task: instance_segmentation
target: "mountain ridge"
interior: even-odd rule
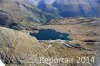
[[[0,15],[1,15],[0,19],[0,23],[3,23],[1,24],[0,25],[3,26],[10,27],[16,29],[24,29],[31,28],[35,25],[38,25],[48,21],[49,20],[56,18],[58,18],[58,17],[48,13],[42,11],[36,7],[32,4],[29,2],[31,1],[23,0],[18,1],[14,0],[8,0],[10,1],[6,0],[0,0],[1,1],[0,6]],[[15,24],[16,22],[16,25],[13,26],[13,22]],[[5,17],[2,17],[3,16]]]
[[[42,11],[49,12],[47,11],[49,8],[47,7],[49,6],[45,4],[50,4],[48,5],[52,7],[50,8],[54,8],[58,11],[55,12],[58,12],[58,16],[59,15],[63,17],[100,17],[99,10],[100,12],[100,7],[99,9],[100,5],[99,2],[100,4],[99,0],[95,1],[96,0],[82,0],[84,1],[80,0],[48,0],[50,1],[44,0],[40,0],[38,3],[37,7],[41,9]],[[48,13],[51,13],[51,11],[49,10],[50,12]],[[56,10],[52,10],[54,11]]]
[[[100,1],[98,0],[83,0],[85,1],[77,0],[62,0],[64,1],[60,0],[22,0],[18,1],[14,0],[0,0],[0,26],[6,27],[19,30],[26,29],[31,29],[35,27],[33,26],[40,25],[41,25],[52,20],[52,19],[67,18],[78,18],[82,17],[87,18],[94,18],[92,17],[99,18],[100,16],[100,7],[99,9],[100,5],[99,3]]]

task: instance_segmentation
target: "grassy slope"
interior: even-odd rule
[[[3,2],[1,2],[0,7],[0,11],[1,9],[0,13],[1,15],[1,13],[6,14],[8,15],[8,19],[7,19],[10,23],[14,23],[12,22],[17,23],[19,24],[17,25],[25,28],[29,28],[35,25],[38,25],[51,19],[56,18],[57,18],[57,17],[47,13],[43,12],[35,7],[34,7],[32,3],[31,5],[28,1],[24,0],[17,1],[15,0],[8,0],[10,1],[6,0],[3,0]]]
[[[33,61],[33,59],[41,57],[48,58],[76,58],[77,60],[77,57],[82,57],[87,56],[85,57],[90,56],[88,57],[94,56],[94,51],[90,51],[82,49],[74,48],[75,47],[70,48],[59,42],[55,42],[51,43],[47,42],[40,42],[40,43],[34,38],[24,33],[10,29],[2,27],[0,27],[0,54],[1,58],[7,65],[8,66],[14,66],[16,65],[25,66],[25,65],[30,66],[28,65],[33,66],[34,65],[27,64],[23,64],[22,62],[22,65],[20,64],[21,62],[19,61],[23,59],[26,60],[29,58],[32,59],[29,61]],[[71,66],[69,65],[76,66],[74,65],[82,66],[82,65],[84,66],[84,64],[70,63],[64,65],[67,66]],[[46,51],[45,52],[46,47],[47,49],[50,44],[52,46]],[[39,64],[37,65],[37,64],[35,66],[40,66],[43,64]],[[32,57],[37,54],[38,54],[36,57]],[[44,63],[43,65],[45,64],[46,66],[49,64]],[[87,66],[91,66],[89,63]]]

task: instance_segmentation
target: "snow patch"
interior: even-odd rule
[[[0,59],[0,66],[5,66],[5,65]]]

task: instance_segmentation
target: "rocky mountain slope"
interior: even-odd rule
[[[54,66],[58,65],[63,66],[63,65],[68,66],[72,66],[76,65],[81,66],[87,65],[85,66],[92,66],[92,65],[85,63],[87,64],[77,64],[76,62],[74,63],[64,63],[66,64],[61,63],[62,61],[59,63],[60,62],[56,63],[50,63],[48,60],[46,63],[44,58],[44,63],[40,63],[39,64],[40,60],[41,57],[46,58],[55,58],[53,59],[58,58],[58,59],[61,58],[74,58],[76,59],[72,61],[78,60],[77,57],[85,57],[90,56],[90,57],[94,56],[94,50],[89,50],[78,48],[75,47],[74,41],[71,42],[72,45],[70,45],[70,42],[64,42],[66,43],[59,42],[53,41],[55,42],[38,42],[37,39],[36,39],[25,33],[10,29],[2,27],[0,27],[0,58],[6,65],[7,66],[35,66],[33,65],[38,66],[44,65],[47,66],[49,65]],[[83,45],[79,45],[83,47],[85,46]],[[91,46],[89,45],[86,47],[90,47]],[[91,45],[92,46],[94,47],[94,45]],[[81,41],[80,43],[82,43]]]
[[[41,0],[41,2],[40,0],[37,6],[39,8],[43,11],[51,13],[53,12],[57,12],[55,13],[63,17],[100,17],[99,10],[100,12],[100,7],[99,9],[100,6],[100,4],[99,0],[47,0],[49,1],[45,0]]]
[[[52,19],[56,19],[62,17],[100,17],[100,12],[99,14],[100,10],[100,4],[99,0],[86,0],[82,1],[78,0],[62,0],[64,1],[60,0],[19,0],[21,1],[17,0],[0,0],[0,26],[3,26],[14,29],[30,29],[34,27],[34,25],[39,25],[49,21]]]
[[[37,7],[43,11],[51,14],[56,14],[54,15],[59,16],[58,11],[55,7],[52,6],[52,1],[51,0],[49,1],[45,0],[41,0],[41,2],[40,0],[37,6]]]
[[[7,64],[21,63],[20,62],[20,60],[23,60],[24,58],[24,60],[29,58],[28,54],[31,55],[36,54],[36,52],[39,52],[44,49],[43,48],[41,45],[40,46],[37,40],[35,38],[28,35],[27,34],[12,30],[7,28],[1,27],[0,28],[0,56],[1,60]]]
[[[23,0],[0,0],[0,25],[2,26],[11,27],[9,28],[19,29],[30,28],[35,25],[38,25],[42,23],[46,22],[51,19],[56,18],[58,17],[44,12],[39,9],[38,8],[34,6],[35,5],[30,2],[31,1]]]
[[[77,64],[77,62],[64,64],[62,62],[58,63],[54,64],[56,63],[48,64],[50,63],[38,63],[37,60],[39,60],[40,57],[49,58],[75,58],[74,62],[75,61],[78,60],[78,57],[94,57],[95,55],[95,50],[96,48],[94,42],[98,42],[97,37],[98,36],[96,32],[95,31],[96,28],[97,30],[98,24],[96,23],[100,22],[100,20],[96,19],[75,18],[71,19],[65,18],[56,19],[56,18],[63,17],[100,17],[100,13],[99,4],[100,4],[99,0],[83,0],[85,1],[79,0],[0,0],[0,58],[6,65],[7,66],[42,66],[40,65],[47,66],[56,66],[56,64],[60,66],[93,66],[93,64],[91,61],[90,64]],[[34,31],[38,31],[38,29],[36,28],[43,29],[52,29],[63,33],[67,33],[70,34],[69,38],[73,39],[70,41],[46,41],[40,41],[38,40],[34,37],[29,35],[22,30],[20,31],[19,29],[28,29],[24,31],[26,31],[29,29],[33,28],[35,27],[36,29],[31,30],[34,34]],[[14,29],[18,29],[17,30],[12,30]],[[72,2],[76,2],[73,4]],[[79,3],[77,4],[75,4],[75,3]],[[33,62],[36,61],[36,63]],[[50,20],[53,19],[55,20]],[[9,29],[10,28],[11,28],[13,29]],[[87,43],[90,42],[92,43]]]

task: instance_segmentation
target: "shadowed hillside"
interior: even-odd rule
[[[100,7],[99,9],[100,5],[100,1],[98,0],[47,0],[49,1],[45,0],[40,0],[37,7],[41,9],[43,11],[48,12],[53,14],[52,11],[56,12],[57,15],[64,17],[100,17],[99,10],[100,12]],[[48,4],[50,5],[47,5]]]

